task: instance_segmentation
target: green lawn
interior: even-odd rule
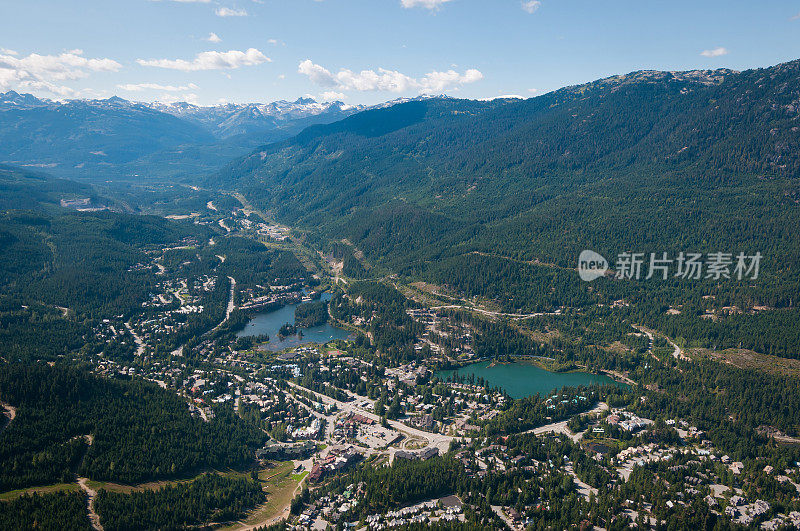
[[[223,529],[233,531],[247,526],[260,525],[265,525],[273,519],[288,515],[288,510],[284,511],[289,505],[299,484],[308,473],[307,471],[300,474],[293,474],[293,465],[291,461],[275,463],[272,467],[263,469],[259,472],[259,478],[262,482],[263,488],[267,494],[267,502],[255,509],[243,522]]]

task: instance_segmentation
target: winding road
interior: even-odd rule
[[[674,348],[672,355],[676,360],[681,359],[688,361],[692,360],[687,356],[683,354],[681,348],[672,341],[672,340],[665,336],[661,336],[668,342],[670,346]],[[654,334],[650,331],[644,327],[640,325],[631,325],[636,329],[643,333],[648,337],[649,341],[649,347],[648,351],[651,355],[655,357],[653,350]]]

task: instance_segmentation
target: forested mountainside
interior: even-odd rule
[[[149,261],[144,250],[177,242],[185,238],[208,238],[202,229],[153,216],[140,216],[105,210],[98,206],[107,201],[90,186],[10,168],[0,168],[0,251],[0,301],[4,296],[19,297],[23,303],[39,302],[73,309],[80,313],[123,313],[140,304],[141,291],[155,279],[150,271],[129,271],[137,262]]]
[[[45,209],[59,206],[62,199],[67,200],[79,198],[86,200],[86,205],[100,205],[108,201],[101,199],[94,188],[88,185],[65,179],[55,179],[45,174],[8,166],[0,165],[0,210],[19,209]]]
[[[140,104],[134,104],[120,98],[112,98],[107,100],[85,101],[79,100],[69,101],[61,104],[39,100],[39,104],[1,105],[0,111],[0,159],[15,164],[33,164],[50,169],[80,169],[80,164],[98,167],[129,163],[144,155],[184,144],[194,144],[213,141],[213,136],[200,126]]]
[[[224,318],[230,291],[228,276],[236,275],[241,289],[269,280],[302,278],[306,271],[291,253],[281,250],[272,250],[248,239],[219,237],[206,220],[196,223],[150,215],[136,215],[110,210],[103,206],[114,202],[90,186],[9,167],[0,167],[0,352],[0,357],[6,360],[51,359],[79,349],[92,342],[92,328],[109,316],[128,319],[133,314],[139,313],[158,285],[183,282],[189,276],[204,277],[207,283],[186,284],[190,298],[202,301],[201,312],[181,317],[186,326],[181,333],[173,332],[160,343],[164,349],[208,330]],[[131,357],[135,349],[134,338],[122,328],[115,333],[125,357]],[[170,302],[169,309],[180,308],[178,302]]]
[[[174,476],[205,466],[229,466],[247,461],[251,452],[265,440],[263,432],[243,422],[230,410],[220,410],[219,417],[208,423],[191,416],[184,399],[147,382],[116,381],[95,376],[75,368],[40,364],[4,364],[0,373],[0,398],[5,402],[18,404],[19,416],[0,436],[2,440],[0,486],[4,491],[21,486],[53,483],[70,480],[72,471],[80,465],[80,473],[94,478],[133,482],[154,478]]]
[[[564,89],[529,100],[496,100],[488,102],[448,99],[419,101],[361,113],[337,123],[310,128],[290,140],[266,146],[227,167],[213,182],[238,189],[281,221],[311,228],[329,240],[346,239],[384,270],[408,274],[473,295],[494,299],[507,310],[543,311],[560,306],[576,307],[619,300],[648,301],[650,310],[659,316],[672,305],[693,304],[679,319],[702,316],[713,298],[718,306],[794,308],[800,295],[797,279],[800,274],[800,196],[800,60],[768,68],[748,71],[637,72]],[[674,258],[679,252],[763,254],[758,282],[728,280],[617,282],[605,279],[587,286],[572,270],[582,249],[593,249],[612,261],[622,252],[667,253]],[[718,325],[697,321],[704,329]]]
[[[643,250],[730,247],[758,248],[792,269],[798,267],[797,208],[799,153],[800,61],[739,73],[727,71],[674,73],[640,72],[564,89],[531,100],[476,101],[435,99],[364,112],[334,124],[310,128],[291,140],[266,146],[226,168],[221,175],[229,187],[241,187],[282,220],[321,227],[329,236],[346,237],[370,256],[396,266],[437,256],[476,250],[569,265],[586,246],[610,255],[633,247]]]

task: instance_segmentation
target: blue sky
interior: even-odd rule
[[[135,100],[188,101],[205,104],[293,99],[302,96],[369,104],[422,93],[446,93],[457,97],[484,98],[511,94],[530,97],[564,86],[641,69],[675,70],[717,68],[748,69],[800,58],[800,1],[508,0],[163,0],[0,0],[0,91],[15,90],[52,98],[119,96]]]

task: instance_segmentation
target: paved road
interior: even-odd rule
[[[548,433],[560,433],[568,436],[575,442],[579,441],[583,436],[585,432],[581,432],[573,434],[568,428],[567,426],[569,419],[554,423],[553,423],[529,430],[522,433],[533,433],[537,435]],[[609,409],[608,403],[600,402],[593,409],[581,414],[597,414]]]
[[[428,445],[437,447],[441,453],[447,452],[451,441],[456,438],[450,436],[422,431],[405,425],[397,421],[389,420],[388,423],[391,427],[402,433],[422,438],[428,441]],[[366,398],[360,397],[352,402],[342,402],[321,394],[315,393],[324,403],[331,404],[335,404],[339,410],[348,413],[356,413],[380,423],[380,417],[372,412],[362,409],[355,404],[358,402],[363,402]],[[313,392],[292,382],[287,381],[292,387],[309,392]]]
[[[230,317],[230,316],[235,309],[235,295],[236,281],[233,277],[229,276],[228,278],[231,283],[230,291],[229,300],[226,310],[226,314],[223,320],[217,325],[208,333],[213,332],[220,328]]]
[[[587,500],[589,499],[591,494],[598,495],[598,489],[592,487],[584,482],[578,477],[574,471],[572,464],[565,465],[565,469],[572,477],[577,486],[577,491]]]
[[[524,319],[548,315],[554,316],[556,315],[560,315],[560,312],[555,312],[549,313],[545,312],[537,313],[523,314],[507,313],[491,311],[486,310],[470,306],[462,305],[445,305],[443,306],[433,306],[429,308],[429,310],[452,309],[462,309],[468,311],[472,311],[495,318],[504,317],[515,319]]]
[[[135,354],[136,357],[142,356],[145,350],[145,345],[143,341],[139,335],[135,331],[128,321],[124,324],[133,337],[137,347]]]
[[[518,527],[514,525],[512,521],[505,513],[502,506],[498,506],[492,505],[491,508],[499,518],[501,518],[508,528],[514,531],[517,531]]]
[[[692,359],[683,354],[681,348],[672,341],[672,340],[665,336],[661,336],[674,348],[672,355],[675,359],[681,359],[689,361]],[[650,331],[642,326],[638,325],[633,325],[633,327],[646,335],[649,339],[649,353],[654,356],[653,351],[654,334]]]

